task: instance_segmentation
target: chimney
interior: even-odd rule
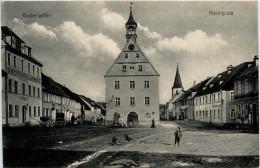
[[[227,67],[228,73],[228,74],[232,71],[233,67],[234,66],[230,65]]]
[[[196,83],[196,80],[194,80],[193,85],[194,87]]]
[[[254,66],[258,66],[258,55],[255,55],[253,61],[254,59]]]

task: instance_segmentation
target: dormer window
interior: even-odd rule
[[[224,82],[222,81],[220,81],[219,84],[220,85]]]
[[[231,72],[231,70],[228,70],[228,74],[232,73]]]
[[[215,84],[210,84],[210,88],[212,88],[214,85]]]
[[[126,65],[123,65],[122,67],[122,71],[125,72],[126,70]]]
[[[207,89],[205,88],[207,87],[203,87],[203,90]]]
[[[128,58],[128,53],[125,53],[125,58]]]
[[[219,78],[223,75],[219,74],[218,77]]]
[[[136,53],[136,57],[139,58],[139,53]]]

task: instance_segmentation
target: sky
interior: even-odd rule
[[[160,103],[166,103],[171,97],[171,88],[173,84],[178,63],[182,83],[185,90],[189,89],[192,85],[226,70],[228,65],[235,66],[246,61],[252,61],[254,56],[258,54],[257,11],[257,1],[217,2],[206,1],[202,2],[194,1],[189,2],[179,1],[141,1],[134,1],[132,6],[134,19],[138,23],[137,32],[137,43],[147,57],[159,73]],[[66,86],[75,93],[84,95],[98,101],[105,101],[105,82],[104,75],[117,57],[126,43],[125,32],[125,24],[129,16],[129,1],[114,2],[103,1],[93,2],[89,1],[77,2],[21,2],[1,2],[1,25],[10,27],[27,45],[32,47],[32,56],[43,64],[43,73],[51,77],[56,81]],[[216,13],[221,15],[210,15],[211,11]],[[226,15],[231,11],[234,15]],[[42,13],[46,17],[39,17]]]

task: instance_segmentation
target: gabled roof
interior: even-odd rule
[[[242,72],[241,74],[237,76],[235,80],[241,78],[254,74],[258,74],[258,66],[255,66],[253,63],[243,71]]]
[[[106,115],[106,103],[102,102],[97,102],[97,103],[101,109],[101,113],[104,115]]]
[[[144,54],[140,48],[137,44],[133,39],[129,39],[129,40],[126,44],[117,58],[109,69],[105,75],[105,77],[118,76],[159,76],[158,72],[155,69],[148,59]],[[135,46],[133,50],[131,52],[128,47],[129,45],[133,45]],[[142,71],[138,71],[138,65],[142,65]],[[122,66],[125,65],[126,65],[126,71],[122,71]],[[135,66],[135,69],[130,69],[130,66]],[[137,58],[136,54],[140,54],[139,55]],[[126,59],[126,55],[127,53],[127,57]]]
[[[9,27],[5,26],[1,26],[2,35],[3,34],[6,36],[13,36],[20,41],[24,43],[24,41],[13,32]]]
[[[210,81],[207,85],[196,94],[196,96],[199,96],[208,94],[216,92],[222,90],[233,90],[234,86],[234,79],[239,76],[242,71],[248,66],[249,62],[245,62],[245,63],[240,64],[234,67],[230,70],[227,70],[223,72],[218,74],[218,75],[214,77],[214,79]]]
[[[173,88],[183,88],[180,75],[179,73],[178,64],[177,66],[176,73],[174,83]]]

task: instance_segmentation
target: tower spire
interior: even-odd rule
[[[182,92],[183,88],[180,75],[178,66],[178,62],[177,65],[176,73],[174,83],[172,89],[172,99],[176,94],[177,96],[180,92],[181,90]]]
[[[126,34],[127,42],[129,39],[133,39],[136,42],[137,35],[136,34],[137,23],[135,22],[132,12],[132,7],[133,3],[131,1],[130,6],[130,13],[129,18],[125,25],[126,27]]]

